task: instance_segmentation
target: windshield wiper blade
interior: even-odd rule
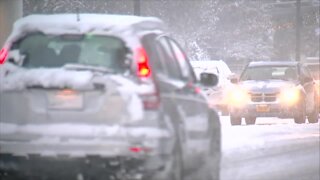
[[[90,65],[84,64],[65,64],[63,67],[64,69],[69,70],[80,70],[78,71],[85,70],[94,71],[105,73],[113,73],[114,71],[105,67],[99,66]]]

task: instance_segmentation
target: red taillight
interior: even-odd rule
[[[137,54],[136,56],[138,71],[137,73],[138,77],[149,77],[151,73],[151,69],[149,65],[149,62],[148,57],[146,51],[142,48],[138,48],[137,50]]]
[[[3,64],[5,61],[8,55],[8,49],[5,47],[1,49],[0,52],[0,64]]]
[[[130,152],[137,153],[147,153],[151,151],[151,149],[150,148],[142,147],[131,147],[129,148]]]
[[[138,147],[130,147],[129,149],[130,151],[135,153],[139,153],[143,151],[142,148]]]
[[[141,48],[138,48],[136,52],[137,72],[138,77],[144,79],[142,78],[146,78],[150,77],[151,73],[151,69],[149,65],[149,60],[146,52],[144,48],[140,47]],[[153,91],[155,92],[151,92],[144,94],[140,95],[141,99],[142,99],[143,105],[146,110],[154,110],[158,108],[160,104],[160,100],[159,95],[157,88]]]

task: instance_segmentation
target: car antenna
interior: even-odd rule
[[[76,10],[77,22],[81,21],[80,20],[79,8],[78,6]]]

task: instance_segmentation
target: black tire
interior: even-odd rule
[[[247,125],[254,125],[256,122],[256,117],[245,117],[245,121]]]
[[[299,113],[298,111],[294,118],[294,122],[297,124],[302,124],[306,122],[306,112],[305,114],[306,110],[305,105],[304,100],[300,105],[299,111],[300,109]]]
[[[237,116],[231,115],[230,114],[230,119],[231,125],[234,125],[232,126],[237,125],[241,125],[241,122],[242,118]]]
[[[316,123],[318,122],[319,114],[319,102],[315,101],[315,106],[313,112],[307,116],[309,124],[310,123]]]

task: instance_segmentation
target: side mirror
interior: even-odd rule
[[[212,73],[202,72],[200,75],[200,81],[202,85],[207,86],[215,86],[217,85],[219,80],[218,81],[218,76]]]

